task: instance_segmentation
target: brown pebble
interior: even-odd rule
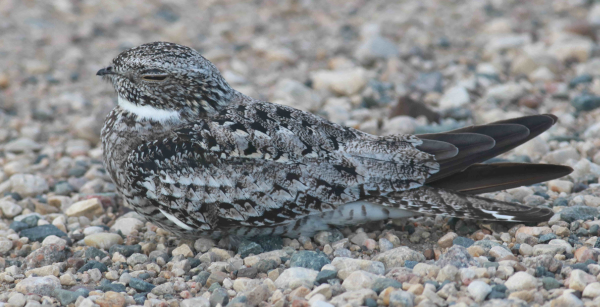
[[[300,286],[292,291],[289,295],[290,300],[291,299],[304,298],[309,294],[311,290],[304,286]]]
[[[291,306],[294,307],[310,307],[310,305],[307,300],[301,299],[294,299]]]
[[[515,271],[519,272],[521,271],[525,271],[528,269],[525,266],[520,263],[518,263],[514,265],[514,267]]]
[[[115,292],[111,291],[107,291],[103,296],[98,299],[97,299],[95,303],[99,305],[101,307],[120,307],[125,306],[126,301],[124,296],[122,294]]]
[[[496,261],[500,262],[498,261],[510,260],[515,261],[519,261],[517,257],[513,255],[508,255]]]
[[[437,249],[434,249],[435,259],[437,262],[440,258],[442,253],[441,254],[441,250]]]
[[[432,249],[429,249],[425,250],[423,254],[424,254],[425,258],[428,260],[434,259],[435,255],[434,250]]]
[[[536,109],[542,104],[543,100],[543,98],[539,96],[535,95],[528,95],[519,99],[518,104],[532,109]]]

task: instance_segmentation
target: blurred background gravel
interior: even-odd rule
[[[401,306],[477,306],[510,306],[515,303],[549,306],[595,306],[600,303],[598,221],[600,161],[600,2],[584,0],[394,1],[232,1],[0,0],[0,198],[0,306],[70,305],[225,306],[332,306],[388,305]],[[115,188],[102,167],[99,135],[105,115],[116,105],[116,94],[94,74],[124,50],[151,41],[168,41],[190,46],[215,63],[231,86],[250,96],[311,111],[330,120],[375,134],[429,133],[530,114],[554,113],[560,122],[544,134],[494,161],[558,163],[573,166],[576,172],[557,181],[486,195],[498,199],[552,207],[557,214],[548,222],[534,227],[427,217],[365,226],[307,238],[245,242],[232,252],[217,248],[212,240],[181,241],[134,214],[115,193]]]

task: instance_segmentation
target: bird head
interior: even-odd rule
[[[158,120],[179,119],[186,116],[204,116],[216,111],[229,100],[234,91],[230,87],[213,64],[191,48],[168,42],[153,42],[129,49],[118,55],[109,66],[99,70],[97,74],[112,83],[118,95],[118,102],[120,107],[144,119]]]

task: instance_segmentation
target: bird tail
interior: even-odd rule
[[[464,193],[441,188],[424,186],[419,188],[400,192],[396,192],[385,196],[379,196],[369,200],[387,207],[397,208],[397,209],[433,215],[440,215],[474,219],[497,221],[526,222],[538,223],[547,221],[554,214],[551,209],[543,207],[533,207],[475,196]]]
[[[548,129],[557,122],[557,117],[550,114],[528,116],[495,122],[489,124],[469,127],[442,133],[417,135],[424,142],[420,149],[436,156],[439,166],[439,171],[427,179],[426,185],[458,191],[470,194],[476,194],[496,191],[546,181],[564,176],[573,171],[569,166],[542,164],[510,163],[478,164],[508,151],[532,139]],[[456,147],[456,151],[451,151],[450,145]]]

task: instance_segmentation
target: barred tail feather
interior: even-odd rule
[[[551,209],[543,207],[534,207],[480,197],[444,189],[423,186],[419,188],[378,197],[372,200],[383,205],[414,212],[435,215],[445,215],[455,217],[495,221],[526,222],[534,223],[545,222],[554,214]]]

